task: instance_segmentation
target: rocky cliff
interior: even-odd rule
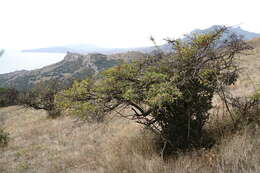
[[[0,87],[8,87],[15,88],[21,90],[28,88],[33,87],[36,83],[48,80],[56,80],[68,83],[76,79],[83,79],[89,76],[96,74],[101,71],[117,64],[121,58],[122,59],[129,60],[133,58],[139,58],[145,55],[138,52],[130,52],[122,54],[105,55],[101,54],[89,54],[85,55],[76,53],[70,53],[69,51],[62,61],[42,68],[30,71],[25,71],[27,70],[13,72],[5,74],[0,74]]]

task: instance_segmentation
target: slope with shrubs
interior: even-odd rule
[[[122,64],[107,70],[102,73],[101,79],[97,80],[85,80],[79,83],[75,83],[72,88],[58,94],[56,101],[58,106],[62,109],[76,111],[76,114],[82,113],[86,117],[101,117],[112,111],[121,107],[130,107],[131,116],[123,116],[134,120],[149,129],[161,138],[161,143],[163,143],[162,155],[172,153],[179,149],[189,149],[195,147],[203,147],[204,143],[203,127],[210,117],[209,111],[212,107],[212,99],[215,94],[219,94],[225,100],[225,88],[235,83],[238,76],[238,67],[235,62],[237,55],[252,49],[244,40],[232,33],[229,33],[228,28],[224,27],[220,27],[214,31],[200,35],[193,35],[183,40],[168,40],[168,44],[172,47],[172,52],[168,53],[159,53],[134,62]],[[229,36],[225,40],[221,39],[225,33]]]
[[[236,84],[231,86],[227,89],[235,96],[245,96],[246,98],[238,100],[227,100],[233,103],[239,103],[241,107],[230,106],[234,120],[231,117],[223,102],[217,97],[213,98],[213,107],[211,111],[211,117],[205,125],[205,135],[213,139],[208,141],[213,145],[209,148],[192,149],[188,151],[178,151],[173,155],[164,160],[160,154],[161,149],[158,143],[158,137],[146,129],[132,121],[117,115],[118,109],[105,116],[102,122],[86,122],[75,117],[62,117],[55,119],[48,119],[46,112],[41,110],[25,109],[21,107],[9,107],[0,109],[1,121],[3,122],[5,130],[10,134],[10,141],[8,146],[1,149],[0,164],[0,171],[5,172],[106,172],[116,173],[129,172],[202,172],[260,172],[259,146],[260,142],[259,133],[259,102],[251,103],[251,96],[259,97],[255,94],[257,87],[259,88],[256,83],[260,81],[260,70],[254,67],[259,67],[260,61],[259,53],[253,52],[250,56],[240,56],[239,64],[248,69],[242,69],[241,75]],[[132,109],[123,109],[120,113],[127,116]],[[248,103],[250,106],[246,110],[246,114],[242,114],[244,109]]]
[[[251,123],[236,132],[224,131],[219,130],[218,135],[215,139],[219,141],[215,146],[210,149],[202,149],[184,153],[181,152],[176,156],[164,161],[158,153],[158,148],[156,142],[156,137],[150,133],[143,133],[141,127],[131,121],[120,118],[113,114],[102,123],[89,123],[83,122],[71,117],[64,117],[56,119],[48,119],[45,111],[26,109],[17,106],[4,108],[0,110],[1,117],[5,118],[5,130],[10,133],[10,140],[8,146],[1,149],[0,158],[0,168],[1,172],[9,173],[24,172],[37,172],[41,173],[58,172],[69,172],[73,173],[90,172],[118,173],[127,172],[163,172],[167,173],[172,172],[231,172],[235,173],[240,172],[259,172],[259,146],[260,142],[259,135],[259,124]],[[223,125],[223,122],[214,124],[214,130]],[[230,122],[225,122],[224,126],[229,128]]]

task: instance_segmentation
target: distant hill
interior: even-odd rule
[[[244,30],[240,27],[229,27],[229,31],[231,32],[225,33],[223,34],[222,39],[224,39],[228,37],[231,33],[234,33],[238,35],[238,36],[242,36],[243,39],[247,41],[250,40],[260,38],[260,33],[249,32],[249,31]],[[210,27],[205,29],[196,29],[192,31],[183,37],[182,39],[188,39],[186,38],[194,34],[204,34],[215,30],[221,27],[221,25],[214,25]],[[160,46],[160,49],[164,51],[164,52],[171,51],[171,47],[167,44],[165,44]],[[151,48],[147,50],[154,50],[156,50]],[[150,51],[146,51],[148,52]]]
[[[23,52],[36,52],[53,53],[64,53],[68,52],[85,53],[98,53],[96,52],[102,53],[102,51],[106,49],[102,48],[93,45],[87,44],[75,44],[75,45],[57,46],[53,47],[41,48],[35,49],[23,50]]]
[[[17,88],[15,89],[21,90],[33,87],[36,83],[48,80],[58,80],[68,84],[72,81],[76,79],[83,79],[87,77],[97,73],[103,70],[116,65],[119,61],[121,59],[128,61],[134,58],[139,58],[145,55],[145,54],[138,52],[130,52],[122,54],[105,55],[96,53],[97,54],[89,54],[85,55],[76,53],[71,53],[69,51],[62,61],[36,70],[28,71],[25,70],[13,72],[5,74],[0,74],[0,87]]]
[[[149,47],[131,48],[103,48],[96,46],[88,44],[75,44],[77,45],[58,46],[54,47],[40,48],[36,49],[22,50],[22,52],[33,52],[52,53],[63,53],[72,52],[84,54],[95,53],[107,54],[108,55],[119,53],[125,53],[131,51],[137,51],[145,53],[148,53],[152,51],[152,50],[149,49],[154,49],[154,47]]]
[[[230,27],[229,29],[231,32],[236,34],[239,35],[243,36],[243,39],[246,40],[250,40],[254,38],[260,37],[260,33],[256,33],[247,31],[242,29],[242,28],[238,26],[239,27]],[[196,29],[190,32],[190,34],[201,34],[209,32],[214,30],[220,27],[220,25],[214,25],[206,29],[200,30],[202,29]],[[223,37],[227,36],[225,33]]]
[[[35,49],[27,50],[22,50],[25,52],[38,52],[59,53],[73,52],[80,53],[98,53],[107,54],[124,53],[130,51],[138,51],[144,53],[151,53],[157,49],[154,46],[148,47],[125,48],[102,48],[94,45],[88,44],[74,44],[76,45],[59,46],[55,47],[51,47]],[[230,31],[235,33],[239,35],[243,35],[245,40],[249,40],[258,37],[260,37],[260,33],[249,32],[249,31],[244,30],[240,27],[230,27]],[[196,34],[200,34],[208,32],[220,27],[220,25],[214,25],[206,29],[196,29],[190,32],[188,35],[196,33]],[[166,44],[160,46],[160,48],[164,51],[169,51],[170,47]],[[224,37],[226,36],[225,34]]]

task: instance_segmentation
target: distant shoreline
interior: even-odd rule
[[[66,53],[48,53],[30,52],[14,51],[10,50],[12,51],[5,50],[4,54],[1,56],[0,61],[0,74],[4,74],[13,72],[17,71],[28,70],[33,70],[41,68],[45,66],[53,64],[63,60],[66,55]]]

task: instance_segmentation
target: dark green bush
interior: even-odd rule
[[[17,104],[18,95],[18,91],[14,89],[4,88],[0,88],[0,107],[9,106]]]
[[[42,109],[47,111],[49,116],[52,118],[54,118],[60,116],[60,112],[56,107],[54,103],[54,98],[56,93],[62,89],[64,88],[64,86],[61,82],[57,81],[53,80],[55,81],[47,81],[39,83],[33,88],[22,92],[19,96],[19,103],[22,105],[36,109]]]

